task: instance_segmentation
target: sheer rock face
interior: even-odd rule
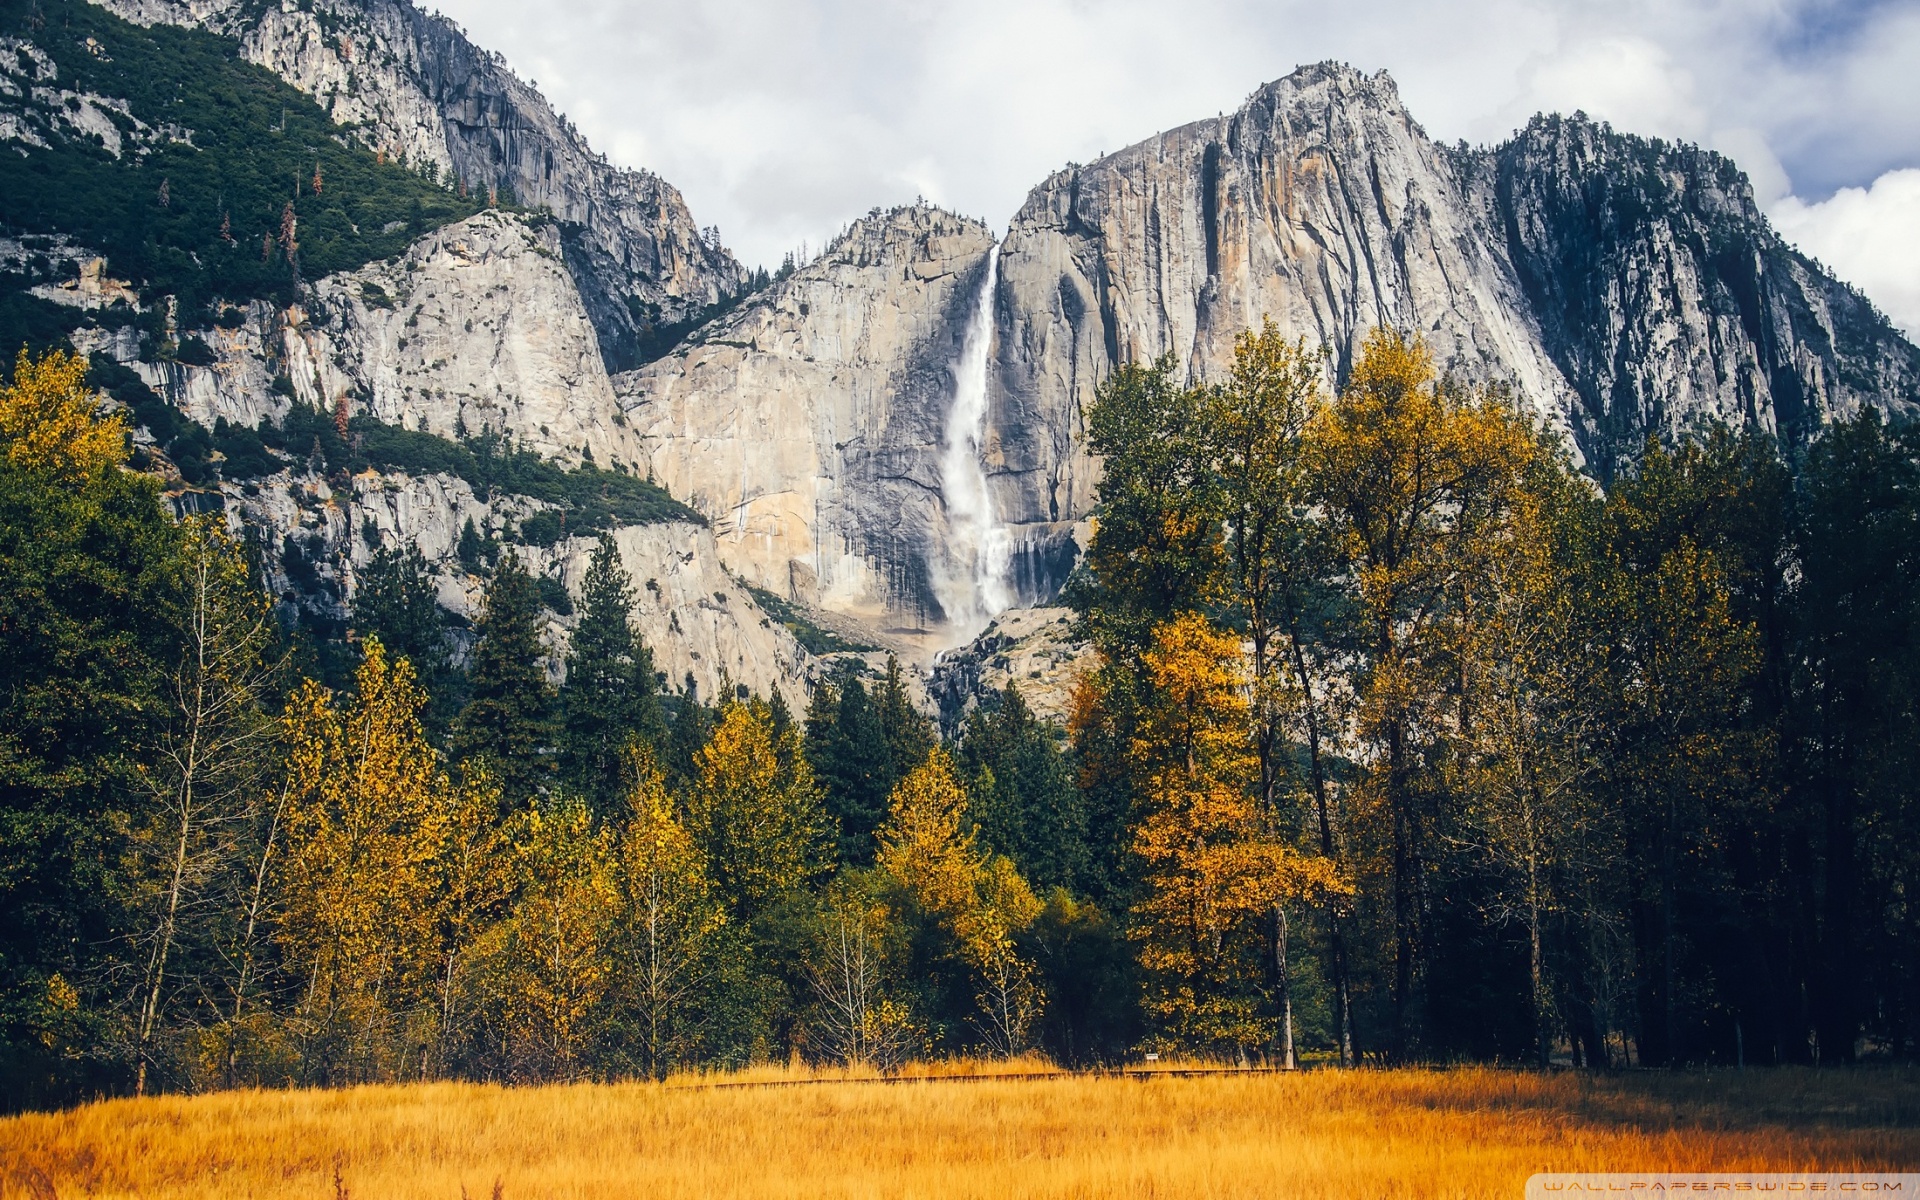
[[[399,258],[316,281],[308,304],[284,311],[256,302],[241,328],[199,331],[219,358],[211,368],[140,364],[191,415],[209,425],[219,418],[251,426],[265,416],[281,418],[289,401],[270,387],[276,374],[285,376],[298,400],[329,413],[344,401],[350,415],[369,414],[385,422],[453,438],[488,431],[511,436],[518,445],[571,465],[587,453],[601,466],[641,461],[641,445],[623,420],[578,292],[561,264],[559,239],[552,223],[509,214],[484,213],[427,234]]]
[[[134,22],[200,25],[238,39],[246,59],[266,67],[315,99],[337,122],[356,126],[366,145],[409,163],[428,165],[472,189],[496,188],[523,206],[546,209],[579,230],[568,242],[567,261],[589,296],[604,355],[613,370],[636,364],[645,334],[655,326],[682,321],[740,291],[745,274],[732,256],[698,228],[678,190],[650,172],[617,169],[596,153],[533,87],[515,77],[498,57],[476,47],[448,19],[416,9],[409,0],[318,0],[302,6],[290,0],[265,5],[247,0],[95,0],[104,7]]]
[[[1758,425],[1793,445],[1804,444],[1824,422],[1870,403],[1909,412],[1920,406],[1920,353],[1859,295],[1773,234],[1736,165],[1715,153],[1622,135],[1582,118],[1537,117],[1515,138],[1493,150],[1455,155],[1470,200],[1501,233],[1550,355],[1577,395],[1572,424],[1597,473],[1607,478],[1638,453],[1649,433],[1670,437],[1702,431],[1716,422]]]
[[[256,301],[239,328],[196,331],[217,354],[211,367],[137,361],[138,341],[87,347],[114,353],[196,420],[256,426],[263,417],[281,420],[294,400],[332,413],[343,399],[349,412],[449,437],[489,429],[549,457],[576,464],[584,447],[601,466],[640,462],[643,447],[621,414],[578,294],[562,264],[554,222],[486,212],[428,234],[397,259],[314,282],[309,303],[286,311]],[[418,547],[434,574],[443,608],[470,621],[479,615],[486,580],[468,572],[456,553],[462,529],[503,537],[547,504],[523,496],[477,495],[464,480],[441,474],[370,473],[330,482],[298,465],[253,483],[222,488],[230,520],[251,530],[262,542],[265,579],[273,595],[330,621],[347,621],[358,572],[381,545]],[[691,674],[702,697],[714,697],[724,678],[767,696],[777,686],[799,707],[814,661],[727,571],[710,528],[671,521],[612,531],[636,593],[635,622],[675,689]],[[598,536],[566,538],[550,547],[513,546],[530,571],[578,591]],[[548,639],[556,666],[563,658],[572,619],[550,616]],[[276,375],[290,381],[293,398],[273,386]]]
[[[487,429],[512,435],[518,444],[568,463],[577,463],[584,449],[601,466],[639,461],[639,442],[623,425],[593,327],[562,263],[558,234],[552,223],[488,212],[438,230],[415,243],[400,259],[329,278],[314,287],[315,308],[328,314],[325,326],[310,319],[286,339],[287,371],[296,385],[320,389],[314,400],[330,412],[337,397],[347,395],[351,410],[450,438]]]
[[[984,225],[934,209],[914,206],[863,218],[822,255],[658,362],[615,379],[629,421],[644,443],[653,478],[709,519],[727,565],[748,581],[790,599],[863,619],[882,629],[921,629],[944,618],[932,583],[948,541],[940,464],[945,422],[954,392],[953,368],[993,241]]]
[[[1603,477],[1650,435],[1677,436],[1716,420],[1757,423],[1798,438],[1871,396],[1893,409],[1920,405],[1914,350],[1863,299],[1782,244],[1767,227],[1737,169],[1715,154],[1624,137],[1580,119],[1538,121],[1509,143],[1485,152],[1438,148],[1405,111],[1390,78],[1323,63],[1261,88],[1238,113],[1176,129],[1084,167],[1069,167],[1036,188],[1012,223],[1002,255],[992,420],[995,477],[1001,509],[1017,526],[1035,593],[1060,578],[1038,555],[1070,537],[1063,523],[1090,513],[1099,466],[1084,452],[1083,412],[1114,365],[1172,354],[1188,378],[1220,378],[1237,334],[1271,316],[1285,335],[1329,348],[1329,384],[1343,380],[1368,329],[1384,325],[1419,332],[1447,371],[1509,385]]]

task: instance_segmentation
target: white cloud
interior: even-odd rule
[[[1806,202],[1920,163],[1920,5],[1905,0],[1378,0],[1364,6],[1293,0],[594,0],[426,0],[462,23],[483,46],[501,51],[616,161],[656,171],[682,189],[701,225],[714,224],[745,262],[771,264],[804,240],[817,247],[866,209],[924,196],[1001,226],[1050,171],[1236,106],[1255,88],[1305,63],[1331,58],[1393,73],[1412,112],[1436,138],[1491,142],[1505,137],[1537,110],[1584,110],[1630,132],[1696,141],[1727,152],[1748,171],[1763,205],[1797,194]],[[1900,303],[1872,267],[1821,254],[1891,311]]]
[[[1609,36],[1587,40],[1533,62],[1523,75],[1524,92],[1518,98],[1519,119],[1534,111],[1567,112],[1579,110],[1624,130],[1672,139],[1699,140],[1708,123],[1695,97],[1692,73],[1676,65],[1666,49],[1645,37]]]
[[[1769,214],[1780,234],[1860,288],[1912,339],[1920,340],[1920,169],[1909,168],[1884,173],[1868,188],[1842,188],[1826,201],[1810,204],[1789,196],[1776,205]]]

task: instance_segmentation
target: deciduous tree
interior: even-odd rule
[[[1345,388],[1315,416],[1307,431],[1309,494],[1323,511],[1356,612],[1355,640],[1364,657],[1354,685],[1360,703],[1358,730],[1374,758],[1364,781],[1387,821],[1393,938],[1393,1054],[1404,1057],[1416,1043],[1416,993],[1424,968],[1432,818],[1420,775],[1426,751],[1451,720],[1443,707],[1457,698],[1458,666],[1444,628],[1473,594],[1488,557],[1508,533],[1524,470],[1536,455],[1536,436],[1501,393],[1469,390],[1436,376],[1430,353],[1421,340],[1378,329],[1368,336]]]
[[[299,1002],[309,1048],[309,1069],[322,1079],[378,1076],[395,1070],[397,1054],[410,1053],[396,1016],[422,1003],[439,966],[434,925],[434,861],[444,841],[442,798],[449,786],[419,721],[425,700],[407,663],[391,663],[377,639],[367,641],[351,699],[342,707],[327,690],[310,681],[294,693],[284,720],[289,775],[285,854],[278,869],[281,910],[278,939],[304,990]]]
[[[709,879],[705,858],[679,814],[649,747],[638,745],[631,749],[629,811],[620,846],[621,926],[619,932],[621,961],[620,988],[624,1002],[631,1006],[642,1070],[663,1080],[672,1066],[690,1058],[701,1022],[702,994],[709,982],[714,938],[727,920]]]
[[[1261,920],[1279,901],[1312,898],[1339,885],[1329,862],[1301,855],[1271,837],[1256,797],[1257,765],[1252,749],[1246,668],[1238,641],[1191,612],[1157,627],[1142,661],[1151,693],[1130,751],[1144,785],[1132,849],[1142,862],[1143,894],[1134,907],[1133,930],[1146,983],[1146,1006],[1169,1043],[1186,1048],[1238,1052],[1274,1041],[1276,1015],[1261,996]]]

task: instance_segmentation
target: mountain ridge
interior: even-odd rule
[[[299,304],[262,302],[163,321],[157,308],[83,333],[84,349],[111,357],[208,429],[284,420],[291,407],[458,440],[481,433],[558,461],[644,473],[709,523],[681,530],[705,571],[858,628],[919,657],[948,645],[960,571],[946,474],[965,329],[987,304],[986,415],[978,455],[1004,539],[1015,604],[1052,602],[1085,546],[1100,464],[1085,448],[1084,411],[1116,365],[1172,353],[1192,380],[1218,378],[1239,332],[1267,318],[1329,351],[1327,384],[1337,387],[1367,331],[1385,325],[1418,332],[1456,375],[1509,385],[1603,482],[1627,465],[1649,436],[1686,437],[1717,421],[1757,425],[1801,445],[1827,420],[1871,401],[1901,415],[1920,411],[1920,354],[1861,297],[1774,234],[1734,163],[1710,152],[1623,135],[1581,117],[1539,117],[1502,144],[1476,148],[1436,143],[1410,114],[1390,74],[1314,63],[1254,90],[1238,110],[1169,130],[1040,181],[1004,231],[924,204],[870,211],[811,262],[749,294],[747,276],[658,176],[610,168],[545,101],[447,21],[401,0],[91,0],[105,12],[216,31],[353,127],[340,136],[430,172],[441,188],[501,189],[503,205],[415,235],[394,257],[313,280]],[[453,548],[464,521],[508,541],[542,506],[477,494],[456,480],[392,477],[370,489],[302,477],[296,465],[263,501],[235,480],[215,484],[232,508],[305,556],[337,561],[335,592],[298,599],[312,612],[338,614],[377,535],[431,545],[449,607],[469,611],[477,595]],[[742,592],[732,653],[709,637],[682,665],[730,658],[734,679],[766,685],[773,664],[805,676],[818,666]],[[342,514],[357,505],[388,513],[369,535]],[[563,546],[538,559],[558,579],[578,552]],[[163,334],[194,352],[179,361],[157,352]],[[685,622],[665,611],[660,636],[681,638]],[[997,284],[982,291],[996,243]],[[661,536],[633,540],[664,555]]]
[[[1780,241],[1732,163],[1707,151],[1630,138],[1581,119],[1541,117],[1498,147],[1458,150],[1432,141],[1405,108],[1390,75],[1319,62],[1255,90],[1239,110],[1168,130],[1087,164],[1065,167],[1035,187],[1010,225],[1003,257],[994,417],[996,494],[1009,520],[1044,545],[1091,511],[1098,466],[1084,450],[1083,414],[1099,381],[1119,363],[1173,353],[1191,379],[1215,378],[1230,359],[1233,335],[1272,316],[1285,334],[1329,347],[1328,385],[1338,385],[1368,329],[1389,324],[1424,336],[1443,368],[1470,379],[1504,382],[1603,480],[1637,455],[1647,437],[1694,434],[1715,422],[1758,425],[1800,445],[1826,420],[1872,402],[1901,416],[1920,412],[1920,353],[1856,292]],[[1576,200],[1616,163],[1652,159],[1591,216]],[[1546,129],[1577,130],[1585,156],[1529,154]],[[1618,250],[1622,277],[1607,274],[1596,246]],[[1701,187],[1668,187],[1694,173]],[[1547,194],[1576,199],[1549,207]]]
[[[745,290],[747,273],[710,231],[699,228],[679,191],[655,173],[612,166],[529,84],[519,79],[498,55],[479,48],[448,19],[403,0],[113,0],[89,0],[133,22],[201,26],[237,41],[247,59],[267,67],[313,98],[337,120],[354,127],[369,148],[449,173],[467,189],[499,188],[527,207],[543,207],[583,232],[569,240],[568,265],[582,284],[610,370],[626,369],[650,352],[653,331],[709,312]]]

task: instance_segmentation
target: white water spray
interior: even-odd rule
[[[948,533],[944,568],[935,581],[936,592],[949,617],[949,634],[956,645],[972,640],[994,617],[1012,604],[1009,582],[1012,539],[996,515],[983,458],[988,401],[988,365],[993,334],[993,297],[997,281],[999,245],[990,249],[985,274],[964,332],[959,356],[953,367],[955,390],[945,429],[941,469]]]

